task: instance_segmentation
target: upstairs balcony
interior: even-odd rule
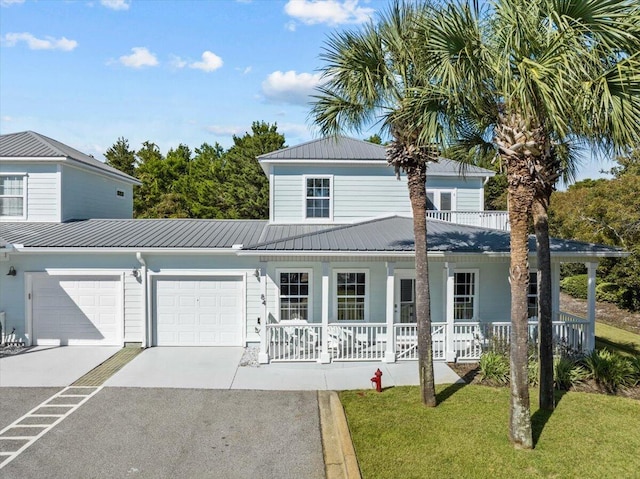
[[[473,226],[496,229],[504,231],[510,231],[508,211],[459,211],[437,210],[429,210],[427,213],[427,218],[449,222],[464,225]]]

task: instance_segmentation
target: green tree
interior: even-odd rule
[[[382,140],[380,136],[376,134],[373,135],[368,138],[364,140],[366,141],[374,144],[381,145],[382,145]]]
[[[136,154],[138,161],[138,166],[136,172],[136,176],[143,183],[137,189],[134,195],[134,217],[139,218],[150,218],[155,217],[152,212],[153,206],[159,203],[162,195],[166,189],[163,168],[164,158],[156,144],[145,140],[142,147]]]
[[[481,11],[477,2],[446,2],[423,20],[420,29],[424,41],[420,61],[431,83],[413,97],[408,118],[421,109],[427,111],[434,100],[433,89],[447,96],[448,115],[455,123],[457,134],[451,141],[483,152],[493,147],[506,173],[511,234],[511,264],[510,269],[512,338],[510,351],[511,371],[510,437],[515,446],[533,448],[527,372],[528,340],[526,299],[528,279],[528,223],[535,213],[540,267],[548,269],[548,234],[545,240],[544,204],[560,175],[573,169],[571,140],[575,137],[605,148],[629,141],[635,135],[623,124],[638,125],[640,117],[635,109],[637,105],[638,57],[624,49],[625,42],[635,46],[638,29],[638,6],[628,1],[495,0],[488,10]],[[550,297],[549,278],[543,273],[540,322],[541,332],[541,406],[553,408]],[[425,121],[424,138],[433,138],[434,128]]]
[[[370,23],[360,31],[341,31],[330,36],[321,55],[324,65],[321,70],[326,81],[315,98],[312,109],[312,117],[324,135],[338,134],[348,128],[359,131],[373,121],[378,121],[393,139],[387,147],[387,159],[399,175],[402,170],[407,176],[410,202],[412,207],[415,244],[416,293],[416,318],[418,330],[418,361],[422,403],[427,406],[437,406],[434,386],[427,242],[426,212],[427,208],[426,186],[427,164],[439,159],[438,149],[432,146],[437,134],[430,135],[425,142],[419,141],[420,128],[412,119],[401,118],[406,102],[416,87],[423,86],[423,77],[418,69],[420,62],[416,61],[414,24],[423,13],[423,6],[395,2],[375,23]],[[436,116],[434,106],[430,110]]]
[[[119,170],[131,176],[135,176],[135,170],[136,164],[135,151],[130,150],[128,140],[123,137],[119,137],[115,143],[106,151],[104,155],[106,159],[105,163],[110,166]]]

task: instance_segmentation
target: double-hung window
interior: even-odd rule
[[[332,189],[332,177],[305,177],[305,217],[309,219],[330,219],[332,216],[332,203],[331,199]]]
[[[365,321],[368,316],[368,275],[366,271],[362,270],[356,270],[352,271],[335,271],[334,277],[335,287],[335,312],[337,320],[342,321]]]
[[[478,314],[478,298],[477,293],[478,289],[477,284],[478,272],[471,270],[463,270],[461,271],[456,271],[454,275],[454,320],[465,321],[477,319]]]
[[[280,320],[311,320],[310,313],[310,302],[311,270],[289,270],[287,271],[278,271],[280,290],[279,296],[280,310]]]
[[[527,293],[528,317],[531,318],[538,316],[538,291],[537,276],[537,272],[530,272],[529,277],[529,281]]]
[[[450,211],[454,210],[453,204],[454,202],[454,195],[453,191],[437,190],[427,190],[427,209],[435,211]]]
[[[26,175],[0,175],[0,217],[7,218],[25,218],[25,202],[26,188],[25,181]]]

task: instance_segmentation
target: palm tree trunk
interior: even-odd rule
[[[510,367],[511,389],[510,414],[510,425],[509,434],[511,442],[517,447],[528,449],[533,448],[528,377],[528,327],[527,294],[529,275],[528,252],[528,221],[533,200],[533,188],[524,181],[528,176],[527,163],[511,160],[507,164],[507,175],[509,183],[509,202],[508,207],[511,226],[511,242],[510,246],[511,258],[510,270],[511,306]]]
[[[548,196],[542,197],[538,195],[533,204],[533,215],[537,249],[538,273],[538,330],[540,379],[539,392],[540,409],[551,410],[555,409],[554,388],[553,341],[551,275],[551,266],[549,236],[548,212],[549,200]]]
[[[414,238],[415,248],[416,292],[416,302],[417,340],[418,362],[422,404],[434,408],[437,404],[434,380],[431,323],[429,280],[427,254],[427,240],[426,217],[427,200],[426,191],[426,166],[421,166],[407,169],[408,186],[413,215]]]

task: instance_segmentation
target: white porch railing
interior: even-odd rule
[[[385,323],[348,324],[330,324],[324,334],[322,324],[297,321],[296,320],[266,325],[268,355],[272,361],[319,361],[323,338],[326,338],[328,352],[334,361],[384,361],[387,351],[393,351],[397,360],[418,360],[417,345],[417,325],[413,323],[394,324],[390,337]],[[490,349],[506,350],[510,342],[511,322],[454,322],[452,339],[447,337],[447,324],[443,322],[432,323],[432,347],[434,360],[445,360],[448,346],[455,354],[456,361],[477,361],[483,352]],[[590,332],[590,325],[588,321],[565,313],[559,313],[559,321],[553,321],[554,354],[558,354],[567,350],[582,351],[586,349]],[[538,321],[529,321],[529,339],[534,344],[538,341]],[[387,344],[391,339],[392,345]]]
[[[427,218],[445,221],[458,224],[496,229],[506,231],[510,231],[508,212],[504,211],[439,211],[431,210],[426,212]]]

